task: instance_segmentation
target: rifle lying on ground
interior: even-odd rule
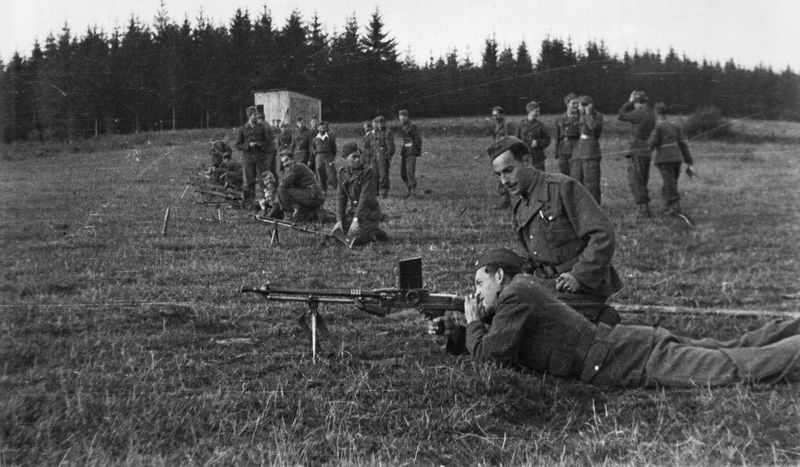
[[[303,302],[307,303],[310,326],[306,323],[306,314],[301,318],[300,323],[310,334],[313,358],[315,359],[317,346],[317,330],[330,339],[330,335],[323,320],[318,314],[319,303],[351,304],[368,313],[381,317],[385,317],[397,311],[417,309],[427,320],[442,316],[448,311],[464,312],[464,299],[456,295],[431,293],[422,286],[421,258],[417,257],[399,261],[399,288],[365,290],[357,289],[302,289],[280,288],[267,285],[260,287],[241,287],[241,293],[256,293],[271,301]]]
[[[278,227],[281,226],[300,232],[310,233],[320,237],[324,240],[333,239],[343,244],[348,248],[352,248],[356,237],[349,238],[344,233],[339,230],[331,232],[320,231],[309,228],[294,222],[254,214],[253,218],[259,221],[272,225],[270,236],[270,245],[279,243]]]

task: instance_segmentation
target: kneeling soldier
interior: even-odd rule
[[[320,213],[324,200],[324,194],[313,172],[303,163],[295,161],[291,152],[287,151],[281,154],[280,161],[283,174],[277,189],[277,196],[278,202],[274,204],[267,217],[282,218],[284,212],[292,216],[292,221],[315,221],[320,220]]]
[[[355,143],[344,144],[345,164],[338,172],[337,222],[332,230],[347,231],[347,236],[355,239],[353,244],[356,245],[379,241],[388,241],[388,235],[380,227],[381,211],[377,196],[377,179],[373,168],[365,165]]]

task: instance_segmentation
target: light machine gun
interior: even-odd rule
[[[258,221],[266,223],[272,226],[270,234],[270,245],[279,244],[279,226],[291,229],[296,231],[313,234],[322,238],[323,241],[331,239],[335,240],[344,245],[348,248],[352,248],[356,238],[348,238],[344,233],[339,230],[331,232],[316,230],[306,227],[297,223],[265,216],[255,214],[251,217]]]
[[[303,326],[310,329],[312,357],[315,361],[317,348],[317,329],[329,336],[324,322],[318,312],[319,303],[351,304],[366,312],[383,318],[401,310],[417,309],[427,320],[442,316],[448,311],[464,312],[464,299],[456,295],[431,293],[422,287],[421,258],[417,257],[399,261],[399,288],[369,290],[353,289],[302,289],[280,288],[267,285],[260,287],[241,287],[241,293],[256,293],[271,301],[303,302],[307,303],[310,326],[305,322],[305,314],[300,321]]]

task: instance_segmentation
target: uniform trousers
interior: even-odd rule
[[[574,179],[585,186],[599,205],[601,201],[600,182],[601,175],[600,170],[600,158],[588,159],[576,159],[572,158],[570,165],[570,177]]]
[[[648,155],[633,155],[628,158],[627,176],[630,189],[634,199],[635,204],[640,205],[649,203],[650,199],[648,195],[648,187],[651,157]]]

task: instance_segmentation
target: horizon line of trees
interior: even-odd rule
[[[0,60],[0,133],[4,142],[171,129],[229,127],[244,123],[244,109],[253,102],[253,90],[288,89],[322,99],[324,119],[351,122],[382,114],[388,116],[406,107],[414,118],[487,114],[493,106],[500,105],[509,113],[523,113],[526,101],[541,100],[543,113],[561,113],[564,95],[570,92],[592,95],[601,112],[614,114],[633,89],[645,90],[652,99],[665,101],[674,113],[685,113],[699,107],[718,107],[725,116],[800,120],[800,76],[788,67],[778,74],[768,67],[740,68],[731,59],[724,63],[692,60],[670,49],[666,55],[648,51],[612,55],[602,41],[590,41],[580,50],[569,41],[546,36],[534,60],[524,40],[515,48],[500,46],[492,36],[486,39],[480,65],[460,56],[456,47],[419,65],[409,51],[401,62],[396,39],[389,37],[380,12],[376,9],[363,29],[351,15],[341,32],[326,33],[316,13],[307,23],[298,10],[293,11],[282,26],[276,26],[266,6],[252,18],[247,10],[237,9],[227,26],[216,26],[201,13],[194,26],[186,18],[180,25],[169,18],[163,3],[151,27],[132,16],[125,31],[115,30],[109,35],[91,28],[81,37],[74,36],[66,23],[58,37],[48,36],[43,47],[37,42],[28,58],[15,54],[7,64]]]

